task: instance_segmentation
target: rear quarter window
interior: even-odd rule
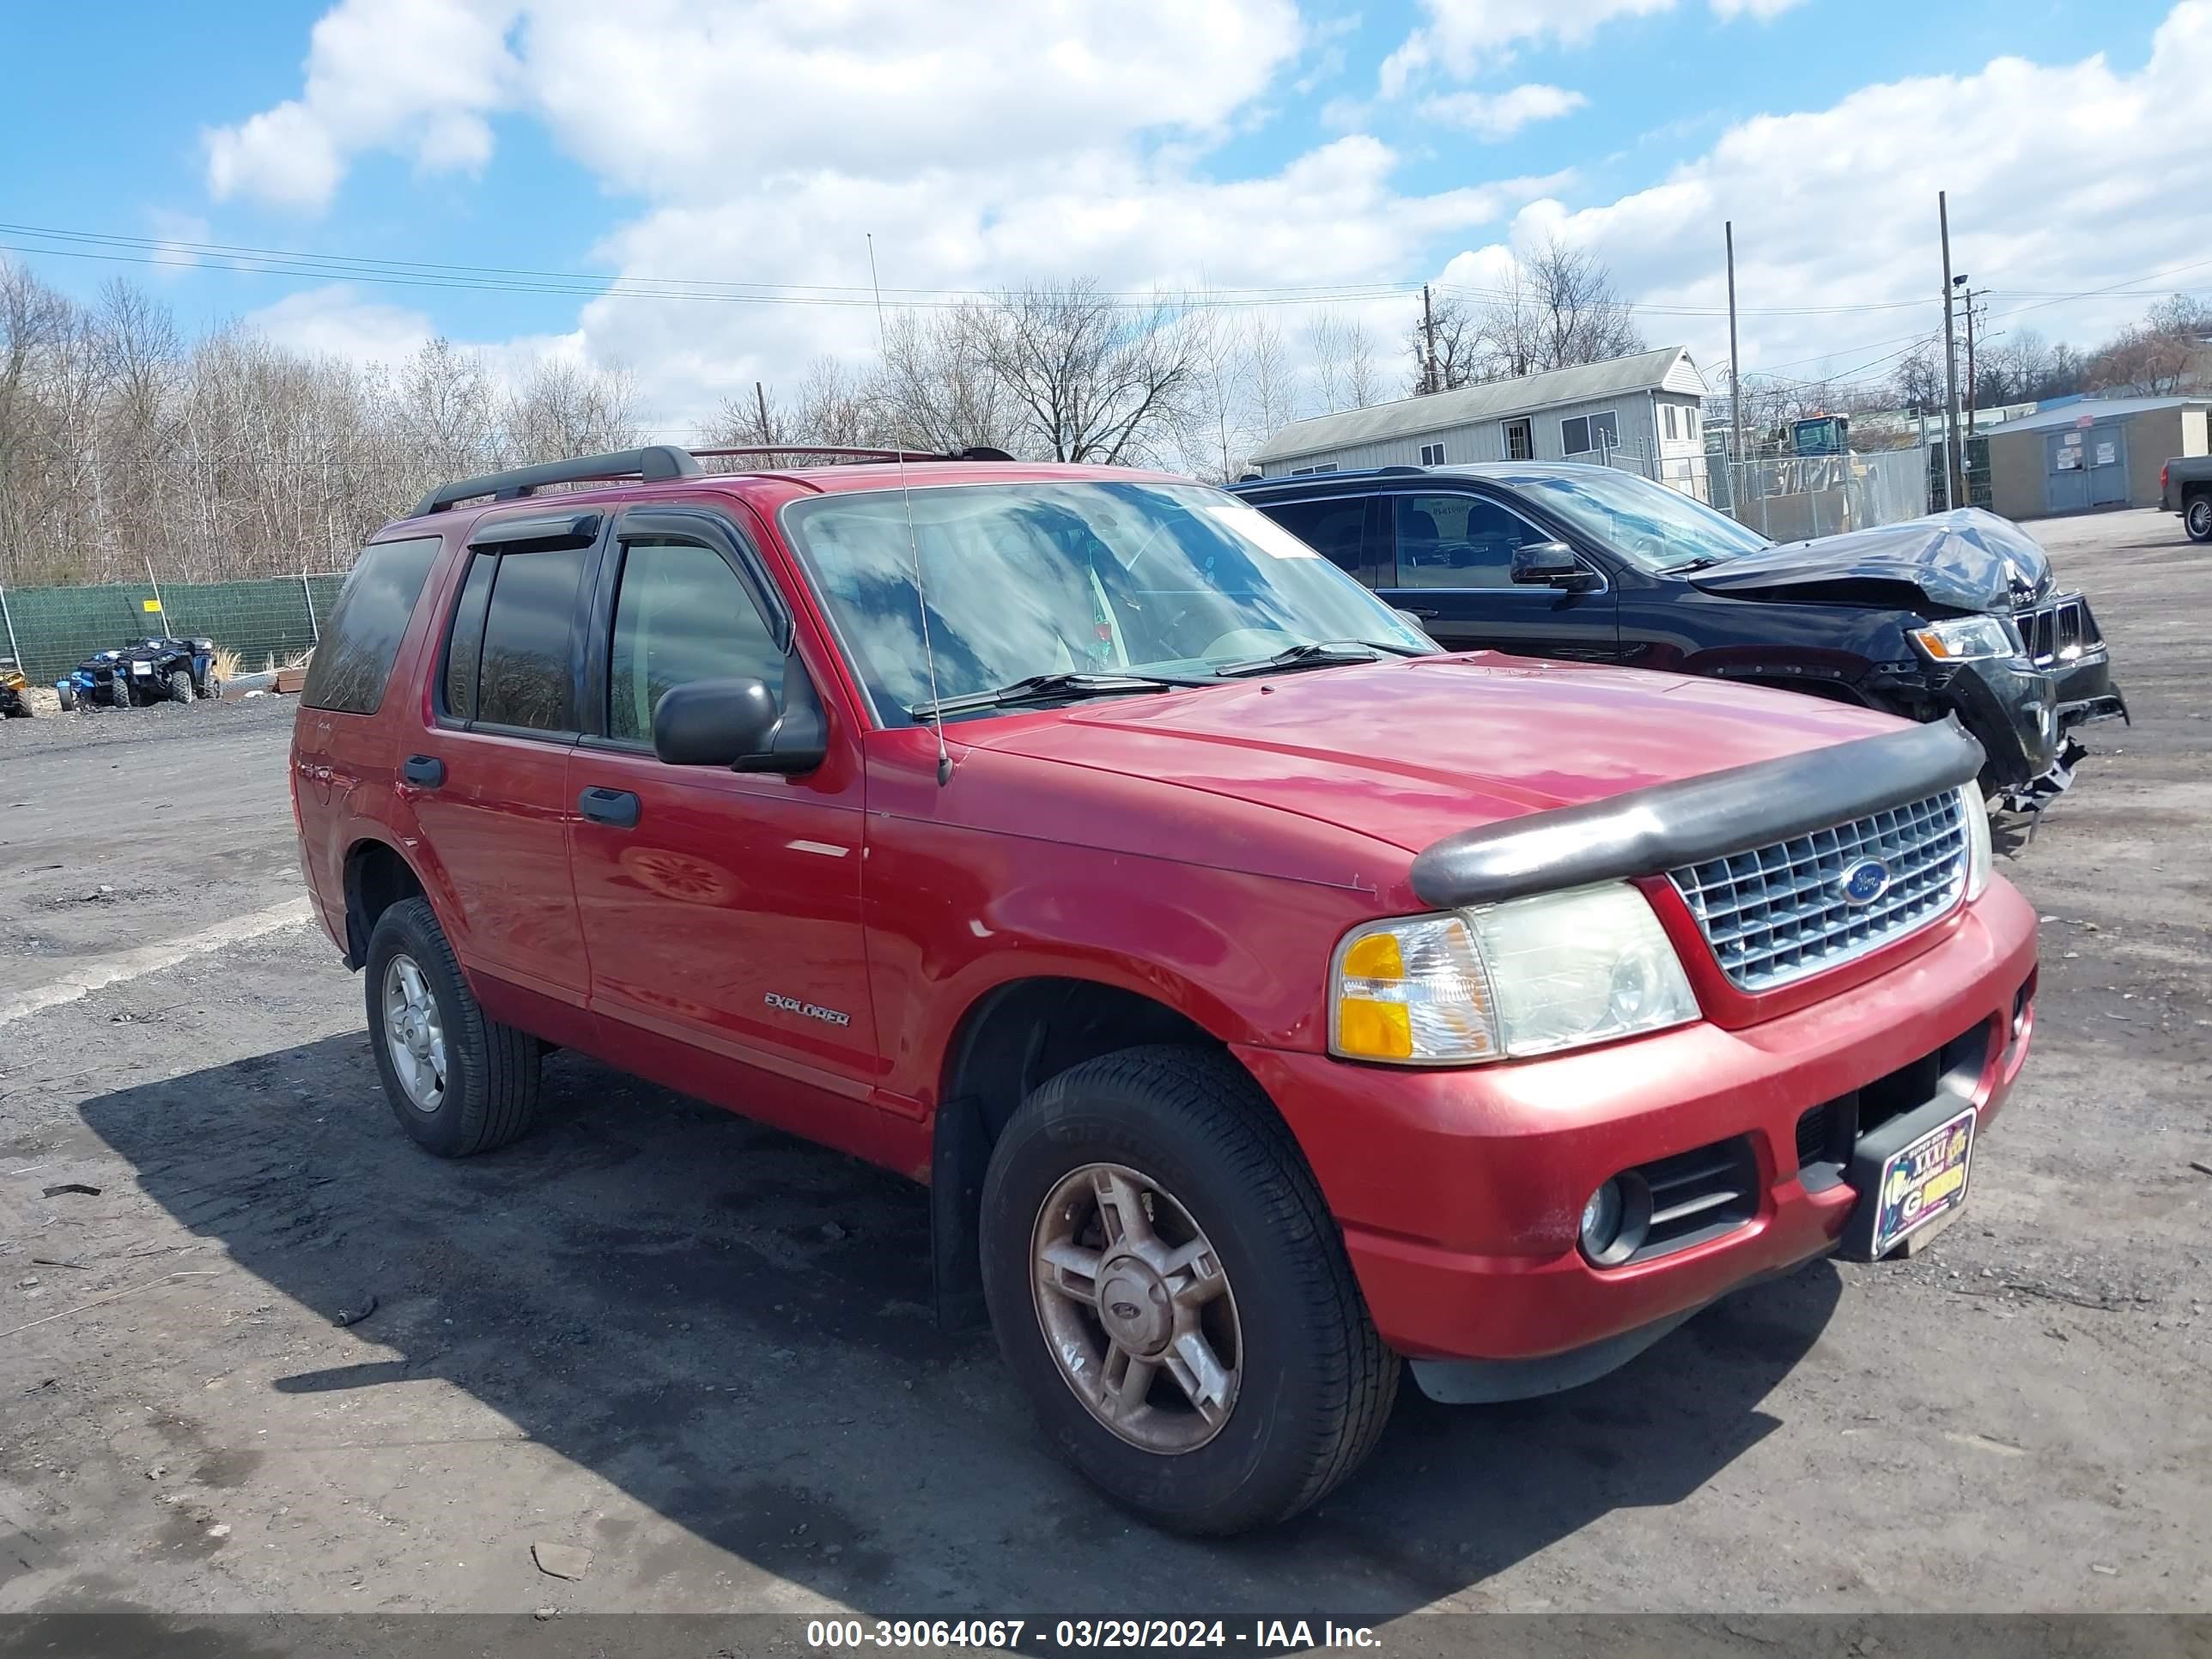
[[[431,567],[443,543],[434,536],[369,544],[361,551],[321,631],[301,693],[305,705],[328,711],[373,715],[380,706],[396,655]]]

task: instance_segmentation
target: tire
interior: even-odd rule
[[[1130,1048],[1079,1065],[1048,1081],[1024,1101],[994,1147],[982,1194],[981,1254],[986,1297],[1001,1352],[1054,1447],[1109,1498],[1161,1527],[1188,1534],[1228,1534],[1284,1521],[1322,1498],[1371,1452],[1395,1401],[1401,1365],[1370,1319],[1335,1224],[1292,1139],[1251,1078],[1226,1056],[1192,1047]],[[1218,1422],[1208,1429],[1170,1363],[1185,1339],[1159,1337],[1153,1308],[1172,1314],[1181,1297],[1117,1268],[1111,1246],[1095,1252],[1087,1301],[1055,1297],[1035,1253],[1103,1181],[1130,1177],[1156,1188],[1139,1206],[1164,1243],[1202,1243],[1227,1286],[1206,1304],[1207,1319],[1225,1314],[1234,1341],[1213,1334],[1207,1351],[1234,1383]],[[1103,1419],[1080,1396],[1047,1324],[1078,1317],[1103,1338],[1108,1306],[1133,1319],[1163,1362],[1135,1415],[1158,1441],[1179,1437],[1178,1445],[1146,1444]],[[1113,1376],[1115,1348],[1099,1345],[1085,1375]],[[1109,1238],[1095,1230],[1053,1244]],[[1098,1206],[1091,1224],[1103,1230],[1106,1209]]]
[[[220,702],[223,682],[219,676],[210,673],[204,680],[201,695],[205,700]]]
[[[171,672],[167,678],[167,691],[169,700],[189,706],[195,699],[192,680],[188,671],[178,670]]]
[[[2185,530],[2190,539],[2199,542],[2212,541],[2212,493],[2199,493],[2185,502],[2183,511]]]
[[[112,678],[110,690],[110,705],[118,708],[126,708],[133,706],[134,700],[131,693],[128,678],[118,675]]]
[[[65,684],[58,688],[58,698],[59,709],[64,712],[71,712],[78,706],[75,687]]]
[[[540,1093],[539,1048],[533,1036],[483,1016],[427,900],[415,897],[392,905],[380,917],[370,938],[364,974],[370,1044],[390,1105],[402,1128],[425,1150],[444,1158],[468,1157],[506,1146],[526,1132],[535,1116]],[[399,961],[411,966],[428,991],[437,1019],[442,1082],[434,1102],[425,1106],[409,1091],[409,1057],[392,1053],[396,1037],[385,1008],[388,984]]]

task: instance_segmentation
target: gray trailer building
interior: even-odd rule
[[[1425,395],[1291,422],[1265,441],[1252,458],[1263,476],[1270,477],[1397,465],[1437,465],[1521,459],[1585,460],[1631,467],[1703,499],[1708,495],[1700,410],[1708,387],[1686,348],[1672,345],[1615,359]]]

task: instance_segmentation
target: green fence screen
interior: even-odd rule
[[[209,637],[239,653],[242,671],[252,672],[313,647],[343,578],[337,573],[199,584],[162,583],[157,596],[151,584],[9,589],[0,601],[23,671],[33,682],[50,684],[92,653],[150,636]],[[0,635],[0,652],[9,649]]]

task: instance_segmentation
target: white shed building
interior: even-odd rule
[[[1264,477],[1272,477],[1401,465],[1437,465],[1512,459],[1582,459],[1631,467],[1703,498],[1707,495],[1700,410],[1708,388],[1686,349],[1675,345],[1626,356],[1293,422],[1264,441],[1251,459]]]

